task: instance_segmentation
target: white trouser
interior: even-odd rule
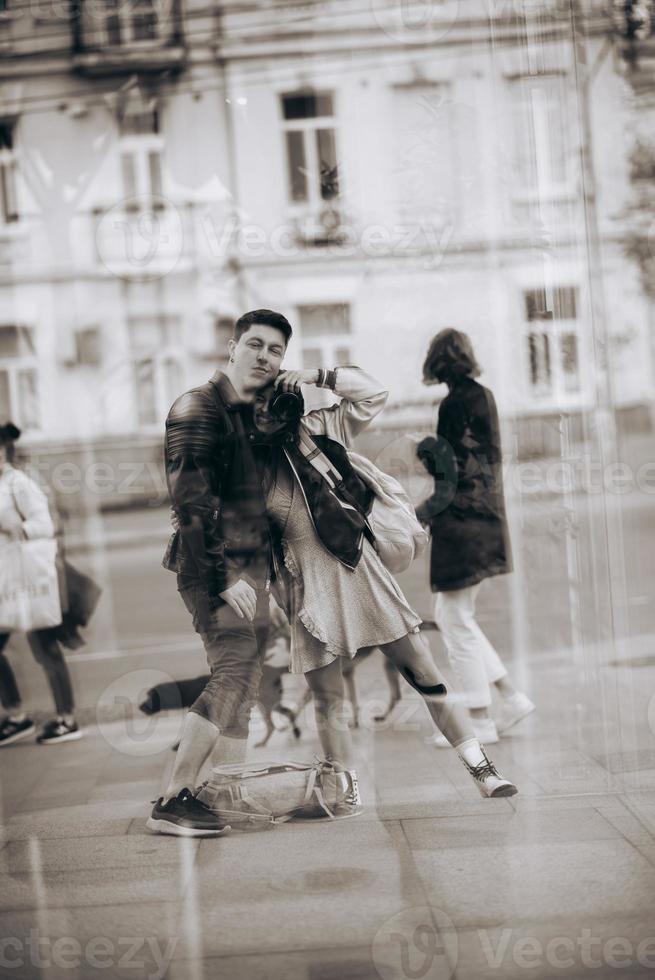
[[[449,659],[460,686],[459,699],[468,708],[487,708],[491,703],[490,685],[506,676],[507,672],[497,653],[477,623],[475,616],[475,604],[481,583],[462,589],[438,593],[435,602],[435,620],[441,632]]]

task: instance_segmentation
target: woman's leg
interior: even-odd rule
[[[449,698],[441,675],[433,660],[428,646],[419,634],[409,634],[399,640],[381,647],[386,656],[392,661],[411,686],[421,694],[435,723],[441,730],[451,744],[455,748],[482,795],[486,797],[512,796],[517,792],[516,787],[500,775],[485,753],[479,741],[475,736],[468,713],[462,706]]]
[[[428,645],[419,634],[409,634],[398,640],[380,647],[382,651],[414,689],[420,693],[434,722],[443,733],[452,746],[456,747],[474,736],[468,712],[448,695],[444,679],[434,662]]]
[[[335,661],[323,667],[307,672],[305,676],[314,698],[315,714],[319,738],[324,755],[326,759],[345,769],[351,769],[353,764],[352,741],[346,710],[341,661],[338,657]]]
[[[4,651],[10,636],[9,632],[0,634],[0,702],[12,719],[21,715],[21,700],[14,673]]]
[[[50,629],[32,631],[27,634],[28,642],[36,661],[43,667],[50,685],[55,703],[57,714],[63,717],[67,720],[71,720],[74,707],[74,700],[70,675],[59,642]]]
[[[506,676],[506,670],[495,650],[479,626],[475,617],[475,604],[480,584],[462,589],[438,593],[435,605],[435,618],[442,634],[449,658],[460,684],[463,702],[471,711],[473,718],[488,718],[488,709],[491,703],[490,686]]]

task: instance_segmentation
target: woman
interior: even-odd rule
[[[435,480],[435,493],[418,508],[417,517],[431,528],[431,588],[436,594],[435,619],[441,631],[447,654],[460,683],[464,705],[470,710],[474,733],[486,744],[497,742],[500,735],[536,708],[526,695],[515,690],[497,653],[480,628],[475,617],[475,603],[483,579],[512,571],[502,481],[500,432],[493,393],[474,379],[481,373],[468,335],[450,328],[441,331],[432,341],[423,368],[424,384],[446,383],[449,391],[439,408],[437,438],[424,439],[417,448],[418,456]],[[493,686],[503,700],[503,711],[496,723],[489,714]],[[433,743],[440,747],[448,743],[438,736]]]
[[[271,388],[262,392],[254,404],[254,421],[262,436],[256,451],[261,463],[278,564],[278,579],[285,581],[285,599],[292,630],[291,671],[305,674],[314,696],[317,724],[324,755],[343,773],[345,792],[339,815],[347,816],[359,812],[360,801],[353,766],[351,735],[344,718],[345,699],[341,665],[362,649],[378,646],[424,699],[432,717],[460,755],[483,796],[515,795],[516,788],[498,774],[470,729],[464,712],[446,699],[446,688],[419,633],[420,620],[379,558],[366,522],[374,494],[351,463],[347,451],[353,439],[385,405],[387,394],[376,381],[357,368],[342,368],[332,371],[283,372],[277,382],[277,392]],[[302,416],[301,384],[329,387],[342,399],[338,405]],[[282,422],[275,414],[280,392],[295,394],[299,408]],[[317,450],[332,468],[329,480],[317,462]]]
[[[28,538],[53,538],[54,529],[45,495],[33,480],[13,466],[15,455],[15,444],[21,433],[16,426],[9,422],[0,427],[0,561],[2,561],[2,550],[11,542]],[[52,744],[82,737],[73,715],[74,705],[72,687],[69,672],[57,637],[55,628],[32,631],[27,634],[28,643],[36,660],[44,669],[54,698],[57,716],[45,726],[37,738],[39,744]],[[35,732],[35,725],[23,709],[14,673],[4,652],[10,633],[0,633],[0,701],[7,715],[0,725],[0,748],[30,736]]]

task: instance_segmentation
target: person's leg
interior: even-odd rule
[[[478,625],[475,613],[475,606],[481,583],[473,588],[472,598],[473,612],[473,620],[478,631],[479,646],[489,684],[495,688],[503,703],[500,713],[495,723],[498,734],[503,733],[535,710],[535,705],[526,695],[515,688],[507,673],[506,669],[496,651]],[[487,710],[479,711],[472,709],[471,714],[474,719],[478,716],[487,717]]]
[[[337,658],[332,663],[306,673],[307,682],[313,694],[317,729],[324,757],[340,768],[351,769],[353,761],[352,748],[352,740],[346,710],[341,660]]]
[[[396,641],[384,645],[380,648],[388,660],[417,692],[421,695],[435,724],[443,733],[452,746],[456,747],[461,743],[474,736],[468,712],[448,694],[444,678],[434,662],[428,646],[420,634],[409,634]]]
[[[27,634],[28,642],[35,659],[45,671],[52,693],[56,710],[58,716],[69,724],[73,723],[74,700],[71,680],[68,668],[59,642],[51,629],[44,629],[31,632]]]
[[[34,722],[30,719],[22,708],[20,696],[13,671],[4,651],[10,634],[0,634],[0,702],[8,714],[0,723],[0,746],[6,746],[33,734],[35,730]]]
[[[460,685],[462,702],[470,710],[473,718],[488,719],[491,701],[490,686],[492,679],[494,660],[496,665],[496,679],[507,672],[475,619],[475,601],[479,586],[472,586],[463,589],[437,593],[435,605],[435,618],[440,629],[449,659]]]
[[[197,607],[202,598],[195,595],[181,593],[186,605],[193,611],[195,623],[203,640],[211,673],[205,688],[189,710],[176,756],[175,764],[164,797],[164,802],[176,796],[184,789],[191,789],[196,785],[201,768],[211,753],[212,766],[243,762],[246,755],[250,711],[256,700],[261,674],[261,664],[268,625],[268,594],[263,591],[258,595],[257,611],[254,623],[239,617],[229,605],[223,603],[206,619]]]
[[[22,714],[21,709],[21,700],[14,673],[4,651],[10,637],[10,633],[0,633],[0,703],[10,717],[15,718]]]
[[[482,584],[481,582],[471,587],[470,594],[471,611],[473,626],[476,635],[479,648],[489,685],[497,686],[499,690],[512,694],[515,690],[508,677],[507,670],[497,652],[478,624],[476,608],[477,600]]]
[[[445,683],[433,660],[428,646],[419,634],[410,634],[381,648],[384,654],[416,691],[420,693],[434,722],[443,733],[450,744],[455,748],[482,795],[486,797],[512,796],[517,792],[515,786],[500,775],[487,756],[474,732],[468,713],[461,705],[449,698]]]

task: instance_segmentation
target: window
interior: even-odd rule
[[[319,209],[324,203],[337,199],[339,195],[339,182],[334,117],[333,97],[331,93],[300,92],[287,94],[281,97],[286,148],[289,198],[293,204],[306,204]]]
[[[398,87],[394,89],[395,122],[394,129],[396,156],[395,164],[397,204],[403,217],[427,220],[450,213],[455,196],[455,151],[457,136],[449,85],[443,84],[424,84]]]
[[[74,335],[75,345],[75,360],[77,365],[88,367],[97,367],[101,365],[102,361],[102,342],[100,329],[97,327],[88,327],[80,330],[76,330]]]
[[[523,295],[526,329],[529,390],[533,396],[543,397],[575,394],[581,392],[581,382],[579,350],[578,307],[578,292],[575,287],[561,286],[553,289],[542,288],[527,290]]]
[[[40,426],[40,416],[38,390],[38,374],[33,331],[28,327],[12,325],[0,325],[0,419],[11,419],[24,431],[37,430]]]
[[[317,305],[301,305],[298,309],[299,320],[301,329],[301,343],[303,364],[303,368],[330,368],[351,364],[351,313],[349,304],[338,303]]]
[[[94,19],[93,27],[99,44],[117,46],[141,42],[157,41],[161,33],[155,0],[134,0],[129,5],[119,0],[102,0],[93,5]]]
[[[14,148],[14,124],[7,121],[0,121],[0,213],[3,223],[10,223],[18,220],[18,214],[16,192],[16,164]]]
[[[182,327],[180,318],[172,315],[132,315],[128,319],[138,420],[140,426],[160,425],[175,398],[184,390],[185,376],[185,359],[181,335]]]
[[[576,139],[573,129],[573,117],[569,103],[568,79],[564,73],[516,78],[510,81],[512,121],[513,170],[516,189],[520,192],[530,192],[544,198],[552,197],[565,192],[570,195],[572,184],[571,166],[574,159]]]
[[[124,194],[129,210],[140,210],[161,204],[162,187],[161,158],[163,147],[163,138],[160,133],[160,122],[156,100],[139,96],[129,98],[119,118],[121,135],[120,148],[120,161]]]

